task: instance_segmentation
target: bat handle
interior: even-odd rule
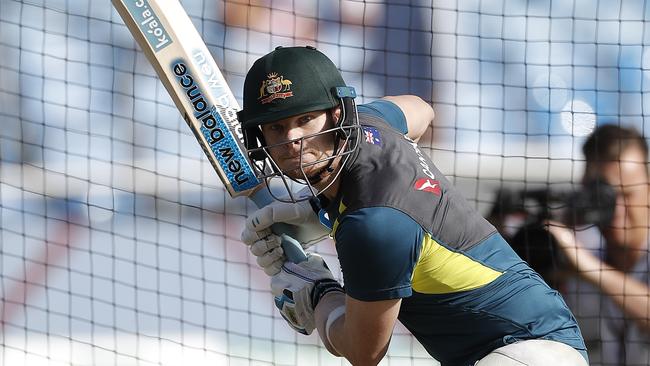
[[[307,260],[307,256],[299,242],[291,236],[298,229],[296,226],[283,223],[277,223],[271,226],[271,228],[273,233],[280,236],[282,248],[288,260],[294,263],[299,263]],[[266,206],[274,201],[267,189],[262,188],[249,197],[259,208]]]
[[[295,263],[299,263],[307,260],[307,257],[300,243],[295,239],[287,234],[286,233],[287,231],[291,231],[292,225],[284,224],[280,224],[276,224],[272,226],[272,231],[280,236],[281,240],[281,244],[284,252],[286,256],[289,261]]]

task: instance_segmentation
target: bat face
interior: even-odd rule
[[[157,73],[221,180],[231,196],[250,196],[260,184],[245,152],[241,127],[236,115],[239,106],[224,78],[206,46],[179,2],[175,0],[111,0]]]
[[[242,140],[231,132],[231,129],[242,132],[235,114],[233,120],[231,117],[229,125],[226,119],[233,110],[228,104],[211,104],[206,99],[205,94],[196,80],[202,76],[191,73],[198,69],[182,59],[175,59],[170,66],[175,76],[178,86],[184,90],[184,97],[192,107],[192,111],[185,111],[184,117],[189,125],[197,128],[192,129],[196,134],[200,133],[207,144],[200,144],[207,155],[214,158],[218,164],[215,168],[220,169],[235,192],[241,192],[256,187],[259,183],[247,159],[240,148],[239,144]],[[210,71],[209,66],[203,70]],[[226,98],[220,102],[228,102]],[[217,82],[216,87],[220,86]]]

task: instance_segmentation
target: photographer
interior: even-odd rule
[[[650,270],[648,250],[649,208],[648,146],[643,137],[634,130],[611,125],[604,125],[595,130],[582,147],[587,162],[583,182],[602,180],[616,191],[616,201],[612,219],[609,224],[593,226],[584,230],[573,230],[555,221],[548,221],[548,230],[555,239],[555,248],[583,283],[572,289],[566,287],[567,292],[579,292],[567,299],[580,319],[581,309],[591,306],[591,314],[584,314],[598,317],[598,340],[601,351],[599,357],[593,357],[593,361],[601,360],[602,364],[623,365],[650,365]],[[584,281],[595,287],[600,295],[593,296],[586,291]]]

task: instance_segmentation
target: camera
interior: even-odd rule
[[[613,187],[601,179],[595,179],[584,184],[577,191],[556,191],[549,189],[513,191],[505,188],[498,191],[496,199],[488,218],[491,223],[495,225],[517,254],[524,260],[536,271],[553,287],[554,279],[553,274],[562,267],[562,259],[558,254],[554,238],[545,228],[544,221],[549,220],[559,221],[570,227],[582,227],[592,225],[602,228],[608,227],[613,218],[616,201],[616,192]],[[508,225],[513,221],[517,222],[516,229]]]

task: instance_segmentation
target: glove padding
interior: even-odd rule
[[[272,277],[271,284],[271,289],[274,296],[275,304],[283,317],[294,330],[307,335],[311,334],[315,327],[314,310],[320,299],[327,293],[334,291],[343,292],[343,288],[335,279],[321,256],[309,252],[308,260],[297,264],[289,262],[285,263],[278,274]]]
[[[301,245],[305,249],[320,241],[329,235],[329,229],[324,226],[308,201],[303,201],[296,203],[284,203],[278,201],[259,209],[247,218],[244,230],[241,235],[241,241],[250,246],[250,250],[257,258],[257,262],[264,270],[267,275],[271,276],[278,273],[286,258],[282,249],[280,237],[272,233],[270,228],[274,223],[282,222],[297,226],[298,228],[293,236]]]

